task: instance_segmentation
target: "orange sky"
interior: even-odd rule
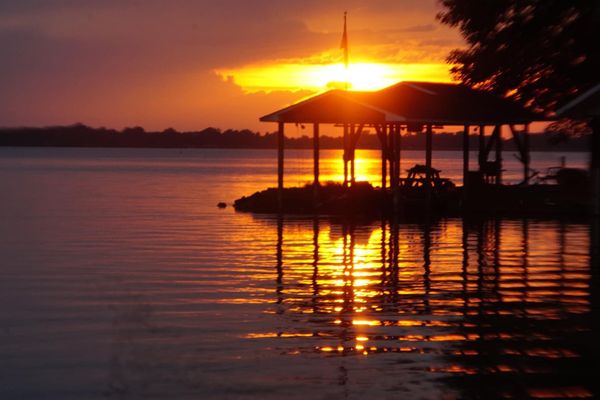
[[[332,0],[325,2],[317,0],[283,0],[163,1],[125,2],[110,0],[31,2],[0,1],[0,126],[12,126],[84,123],[94,126],[121,127],[138,125],[152,131],[173,127],[180,130],[198,130],[210,126],[226,129],[248,128],[264,132],[274,129],[271,125],[258,122],[258,117],[345,80],[340,43],[344,10],[348,10],[348,21],[351,65],[348,74],[354,89],[375,89],[403,80],[449,81],[450,77],[444,59],[450,50],[463,44],[458,32],[438,23],[435,19],[438,8],[436,0]]]

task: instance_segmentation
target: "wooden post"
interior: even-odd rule
[[[390,124],[388,153],[390,158],[390,184],[392,192],[392,208],[394,212],[397,210],[398,202],[398,176],[396,172],[398,161],[396,158],[396,124]]]
[[[516,129],[514,125],[509,125],[511,130],[514,141],[518,148],[519,152],[519,159],[523,165],[523,179],[522,183],[527,185],[529,180],[529,167],[530,163],[529,144],[529,137],[528,133],[529,125],[525,124],[524,130],[520,132]]]
[[[400,167],[399,149],[400,143],[400,124],[392,124],[390,134],[393,135],[393,146],[391,150],[393,154],[394,163],[393,174],[393,180],[395,183],[393,190],[393,203],[394,211],[398,210],[399,203]]]
[[[427,204],[426,205],[429,210],[431,203],[432,181],[431,183],[432,175],[431,171],[432,165],[432,124],[427,125],[426,132],[426,167],[427,171],[426,172],[426,200]]]
[[[382,123],[380,130],[381,154],[381,168],[382,192],[385,193],[387,184],[387,125]]]
[[[343,146],[344,148],[343,152],[344,174],[344,186],[347,187],[348,185],[348,131],[348,124],[344,124],[343,129]]]
[[[484,153],[485,149],[485,126],[480,124],[479,129],[479,139],[478,160],[479,170],[482,171],[482,167],[485,160],[483,158]]]
[[[399,185],[401,174],[401,159],[400,155],[401,145],[401,127],[399,124],[395,124],[395,148],[394,148],[396,164],[395,170],[396,180]]]
[[[463,142],[463,192],[467,187],[467,181],[469,169],[469,125],[464,125]]]
[[[600,217],[600,116],[594,116],[590,124],[592,129],[591,146],[590,167],[590,171],[592,186],[592,212],[595,217]],[[600,246],[600,243],[594,243],[594,246]]]
[[[398,185],[398,181],[394,178],[396,177],[394,172],[396,167],[395,168],[396,162],[394,150],[395,146],[395,138],[393,133],[394,129],[394,124],[390,124],[389,126],[387,139],[388,141],[388,151],[389,165],[390,187],[392,191]]]
[[[523,180],[525,185],[529,185],[530,171],[530,157],[529,134],[529,124],[526,124],[524,129],[523,136],[523,152],[522,156],[523,166],[523,175],[524,173]]]
[[[496,136],[496,145],[495,158],[497,170],[496,182],[497,186],[502,184],[502,126],[497,124],[496,129],[497,129]]]
[[[355,186],[355,150],[356,128],[355,124],[351,124],[350,130],[349,145],[349,150],[350,174],[351,186]]]
[[[284,171],[284,142],[285,138],[284,133],[284,122],[278,122],[278,133],[277,137],[278,151],[278,193],[277,197],[278,205],[279,210],[281,211],[283,207]]]
[[[319,124],[314,122],[313,127],[313,167],[314,173],[313,188],[313,199],[315,206],[318,201],[319,187],[320,186],[319,177]]]

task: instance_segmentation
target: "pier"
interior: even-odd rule
[[[551,185],[529,185],[532,176],[530,164],[529,126],[532,122],[547,120],[544,116],[525,109],[509,100],[459,84],[420,82],[402,82],[378,91],[370,92],[332,90],[261,117],[260,121],[278,123],[277,204],[273,204],[272,192],[254,200],[250,206],[246,197],[236,202],[236,208],[253,212],[253,205],[259,205],[260,211],[283,212],[308,210],[307,203],[328,213],[336,207],[326,203],[336,200],[325,194],[333,189],[325,190],[319,178],[319,141],[321,125],[328,124],[341,128],[343,132],[343,162],[344,178],[339,187],[346,189],[348,194],[360,203],[373,201],[375,188],[357,187],[355,161],[355,153],[361,134],[367,129],[375,131],[379,139],[381,154],[381,179],[379,199],[384,198],[381,209],[394,213],[403,208],[415,208],[428,210],[441,209],[445,212],[462,213],[467,209],[502,210],[509,206],[532,213],[580,210],[580,199],[588,197],[586,193],[576,193],[577,197],[566,196]],[[288,124],[313,126],[313,181],[310,189],[312,200],[307,197],[307,193],[292,192],[284,186],[285,129]],[[434,128],[461,126],[463,133],[462,164],[463,186],[454,190],[439,187],[442,180],[437,174],[433,152]],[[401,178],[402,136],[409,134],[425,134],[425,151],[422,165],[415,166],[411,174],[421,173],[418,179]],[[522,181],[517,185],[503,186],[502,133],[508,133],[514,141],[522,168]],[[478,135],[477,169],[470,170],[470,135]],[[301,198],[302,210],[289,204]]]

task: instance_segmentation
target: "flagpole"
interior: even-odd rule
[[[344,50],[344,58],[345,76],[346,80],[345,85],[345,89],[348,90],[349,88],[349,78],[348,74],[349,60],[348,42],[347,25],[347,10],[344,13],[344,26],[342,39],[340,47]]]

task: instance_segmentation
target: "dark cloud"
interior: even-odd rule
[[[438,29],[438,26],[437,26],[433,24],[426,24],[422,25],[417,25],[411,26],[397,30],[400,32],[416,32],[420,33],[425,32],[430,32],[434,31]]]

